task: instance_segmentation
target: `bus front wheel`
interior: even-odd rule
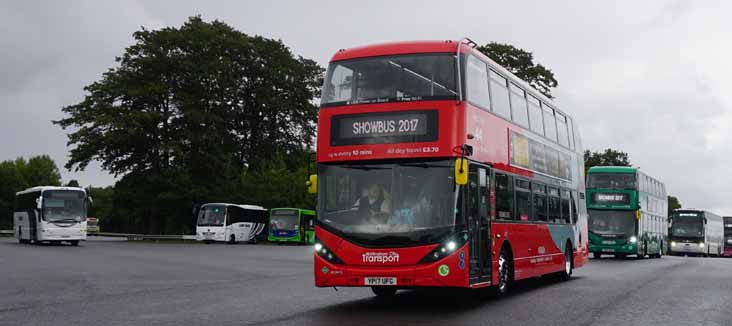
[[[390,299],[394,297],[397,291],[396,287],[388,286],[372,286],[371,289],[378,299],[384,300],[385,299]]]
[[[509,291],[513,277],[513,262],[509,253],[509,250],[505,246],[501,249],[498,261],[498,283],[495,287],[495,293],[497,297],[505,296]]]
[[[596,259],[600,259],[601,257],[601,253],[599,252],[594,252],[593,254],[593,258]]]
[[[236,244],[236,239],[235,235],[231,234],[233,235],[230,235],[230,238],[228,243],[231,244]]]

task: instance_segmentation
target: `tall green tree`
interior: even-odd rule
[[[12,225],[13,208],[15,193],[23,189],[27,188],[27,184],[24,179],[23,176],[16,166],[14,161],[4,161],[0,163],[0,229],[10,229]]]
[[[584,154],[585,168],[585,176],[590,167],[597,166],[632,166],[627,153],[617,150],[608,148],[601,152],[592,152],[589,150],[585,150]]]
[[[22,175],[28,187],[43,186],[61,186],[61,176],[58,168],[55,162],[47,155],[41,155],[29,158],[27,161],[23,158],[19,158],[15,160],[16,167]]]
[[[532,53],[505,43],[492,42],[485,45],[477,47],[478,50],[502,66],[549,98],[553,98],[551,93],[551,89],[557,87],[558,83],[552,71],[544,66],[535,62]]]
[[[15,193],[30,187],[39,186],[61,186],[61,177],[58,169],[54,161],[47,155],[33,156],[27,160],[21,157],[15,160],[11,160],[0,162],[0,229],[5,229],[12,226],[13,208]]]
[[[192,17],[180,27],[169,27],[158,30],[143,29],[133,34],[135,42],[117,59],[118,66],[104,73],[101,79],[85,87],[86,95],[82,102],[62,108],[66,118],[53,122],[64,129],[71,129],[69,136],[70,158],[65,167],[71,170],[84,170],[91,161],[99,161],[104,169],[122,178],[116,187],[114,205],[143,205],[122,207],[117,212],[130,208],[135,216],[146,220],[148,230],[169,230],[179,214],[180,204],[188,211],[193,202],[219,201],[237,191],[242,171],[267,169],[262,163],[281,155],[296,155],[311,148],[315,133],[317,109],[312,99],[319,97],[319,78],[323,71],[314,61],[296,56],[280,41],[245,34],[220,21],[206,22],[199,17]],[[130,196],[140,196],[146,199],[135,199]]]
[[[672,212],[676,209],[682,208],[681,202],[680,201],[677,197],[668,195],[667,199],[668,203],[667,210],[668,208],[667,216],[671,216]]]

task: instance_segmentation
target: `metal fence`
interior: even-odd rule
[[[111,233],[101,232],[99,233],[91,234],[91,236],[117,237],[121,238],[125,238],[129,241],[159,240],[195,240],[195,235],[155,235],[135,234],[115,233]],[[14,231],[12,230],[0,230],[0,236],[14,236]]]

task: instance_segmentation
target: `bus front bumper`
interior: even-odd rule
[[[591,242],[589,245],[589,250],[591,253],[612,254],[628,254],[632,255],[638,253],[638,247],[637,243],[633,243],[627,242],[619,244],[599,244]]]
[[[707,252],[706,246],[700,246],[696,243],[672,242],[669,249],[671,254],[706,254]]]
[[[459,249],[457,253],[432,263],[397,266],[378,266],[344,265],[333,264],[314,254],[314,270],[315,286],[320,287],[363,287],[383,285],[394,286],[398,288],[433,287],[458,287],[465,288],[470,287],[468,282],[469,266],[467,259],[460,259],[461,255],[466,258],[468,251]],[[375,285],[369,282],[375,282],[383,283]]]

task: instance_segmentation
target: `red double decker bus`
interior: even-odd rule
[[[398,289],[424,287],[478,288],[494,286],[498,294],[506,294],[513,281],[554,273],[569,279],[573,270],[587,262],[587,217],[584,196],[584,172],[581,142],[573,119],[530,86],[476,50],[473,41],[430,41],[383,44],[340,50],[332,58],[325,78],[319,114],[317,146],[317,176],[310,176],[311,190],[318,193],[318,214],[314,260],[315,284],[320,287],[371,287],[376,296],[393,296]]]

